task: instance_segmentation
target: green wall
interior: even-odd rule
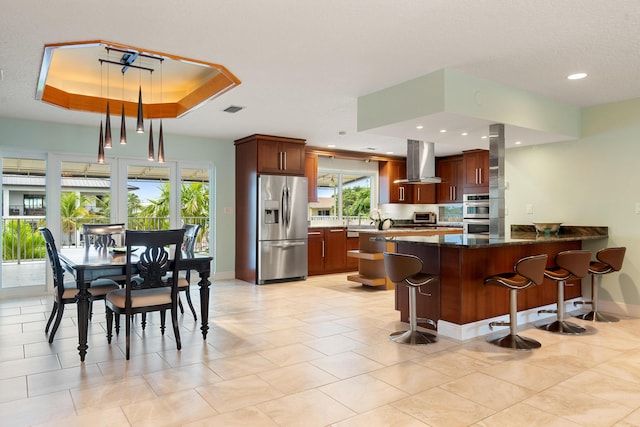
[[[167,134],[165,126],[165,158],[169,161],[187,161],[210,162],[214,165],[215,177],[215,224],[214,237],[216,244],[215,262],[216,278],[234,278],[235,230],[235,218],[233,213],[223,213],[226,206],[235,209],[235,161],[229,160],[235,158],[235,151],[233,141],[224,141],[202,138]],[[0,153],[7,150],[23,150],[35,152],[52,152],[64,154],[97,156],[98,127],[60,124],[4,118],[0,117]],[[148,138],[146,134],[141,135],[131,131],[127,134],[129,143],[125,146],[115,145],[106,155],[131,158],[146,158]],[[158,127],[154,131],[157,139]]]
[[[640,202],[640,168],[637,163],[640,158],[640,99],[585,108],[582,115],[582,138],[575,140],[528,147],[507,149],[505,157],[505,177],[508,187],[505,193],[505,201],[508,212],[506,219],[507,225],[549,221],[559,221],[569,225],[600,225],[609,227],[609,241],[593,241],[586,244],[586,249],[595,250],[607,246],[627,246],[627,251],[622,273],[605,276],[602,281],[604,290],[600,292],[601,309],[615,310],[636,316],[640,316],[640,214],[636,214],[636,204]],[[533,205],[533,214],[526,214],[527,203]]]

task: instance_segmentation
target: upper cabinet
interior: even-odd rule
[[[318,164],[318,155],[314,153],[307,152],[305,155],[305,175],[308,180],[308,202],[318,202],[317,190]]]
[[[413,190],[413,203],[418,204],[432,204],[436,203],[436,184],[412,184]]]
[[[463,158],[460,154],[455,156],[441,157],[436,159],[436,175],[442,179],[442,183],[436,184],[436,193],[437,203],[455,203],[462,202],[463,185],[464,179]]]
[[[396,183],[395,180],[406,179],[406,161],[402,160],[379,161],[379,203],[413,203],[413,191],[412,186],[405,183]]]
[[[464,193],[489,193],[489,150],[472,150],[463,152],[464,186]]]
[[[263,173],[293,175],[301,176],[305,174],[305,140],[263,135],[253,135],[248,137],[235,141],[236,146],[243,144],[255,145],[257,152],[257,173]]]

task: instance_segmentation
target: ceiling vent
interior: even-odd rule
[[[225,112],[232,113],[236,113],[244,108],[245,107],[237,106],[233,106],[233,105],[228,107],[223,110]]]

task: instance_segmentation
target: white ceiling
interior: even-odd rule
[[[197,135],[227,141],[258,133],[307,139],[309,145],[322,147],[333,143],[340,149],[406,152],[406,135],[383,136],[356,132],[356,98],[446,67],[581,107],[640,96],[640,7],[637,0],[279,0],[105,1],[67,0],[53,3],[27,0],[3,2],[0,18],[0,116],[97,126],[97,114],[68,111],[34,100],[44,45],[50,43],[102,39],[221,64],[243,81],[240,86],[179,119],[164,121],[166,134]],[[463,148],[488,147],[476,136],[462,140],[425,131],[425,140],[434,140],[436,155],[447,155]],[[582,81],[566,81],[567,74],[583,70],[590,75]],[[233,115],[221,111],[232,104],[247,108]],[[507,133],[507,144],[516,139]]]

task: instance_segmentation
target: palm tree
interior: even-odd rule
[[[163,182],[160,187],[161,195],[156,199],[148,199],[147,201],[149,204],[143,207],[136,216],[143,219],[144,225],[143,229],[151,229],[149,221],[154,219],[163,219],[158,225],[160,229],[168,229],[169,225],[169,218],[170,214],[169,210],[170,188],[169,182]]]
[[[62,229],[63,233],[68,233],[70,244],[73,240],[73,236],[79,224],[78,219],[87,218],[91,217],[92,215],[85,207],[89,200],[86,196],[80,195],[74,192],[61,193],[61,212]]]

